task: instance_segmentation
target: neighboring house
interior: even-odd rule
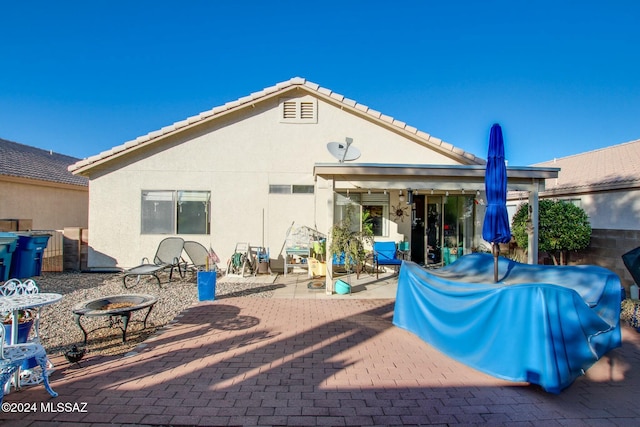
[[[481,220],[483,216],[484,160],[392,118],[302,78],[289,80],[138,138],[75,164],[69,170],[90,179],[90,267],[129,267],[154,254],[160,240],[169,235],[178,235],[188,240],[196,240],[215,250],[225,264],[238,242],[268,247],[273,270],[282,270],[286,235],[290,227],[307,226],[327,235],[332,224],[339,220],[347,203],[355,204],[360,215],[367,211],[373,219],[376,240],[410,241],[410,258],[418,262],[426,262],[429,248],[449,246],[468,252],[481,243]],[[509,167],[509,189],[531,190],[534,195],[544,179],[557,176],[557,168],[527,168]],[[327,147],[345,146],[348,138],[354,140],[345,159],[331,154]]]
[[[553,160],[535,165],[539,167],[557,167],[562,169],[556,179],[547,179],[545,191],[540,193],[540,198],[550,198],[570,201],[583,208],[588,215],[593,232],[589,248],[578,254],[579,258],[572,261],[604,266],[616,272],[626,284],[632,283],[633,279],[622,262],[621,255],[630,250],[640,246],[640,140],[629,142]]]
[[[30,230],[61,230],[66,227],[75,227],[86,228],[88,224],[88,178],[75,175],[68,171],[68,167],[80,159],[5,140],[0,138],[0,219],[31,220]]]

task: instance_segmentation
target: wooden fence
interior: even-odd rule
[[[42,265],[42,272],[61,272],[64,270],[63,265],[63,258],[64,254],[63,249],[63,241],[64,235],[62,231],[56,230],[50,230],[45,232],[51,234],[46,247],[43,254]]]
[[[81,271],[86,270],[87,262],[87,256],[88,230],[80,228],[74,227],[61,230],[48,230],[43,232],[51,235],[43,254],[42,270],[44,272]]]

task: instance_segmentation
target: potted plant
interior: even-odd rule
[[[28,339],[36,317],[36,311],[28,309],[26,310],[18,310],[18,326],[17,343],[26,343]],[[3,324],[5,332],[5,343],[11,343],[12,339],[12,313],[6,313],[3,319]],[[25,360],[22,365],[22,369],[30,369],[37,365],[37,362],[35,358],[30,358],[32,359]]]
[[[364,212],[360,226],[355,225],[355,214],[353,205],[347,205],[345,215],[343,220],[333,225],[331,229],[331,242],[329,250],[332,256],[336,259],[343,261],[346,271],[351,272],[355,267],[358,277],[367,256],[366,246],[372,246],[373,242],[373,232],[368,212]]]
[[[19,310],[18,315],[18,338],[17,343],[26,343],[35,319],[36,313],[32,310]],[[6,313],[3,320],[3,325],[5,329],[5,342],[11,342],[12,338],[12,313]]]
[[[626,299],[621,302],[621,312],[620,314],[621,320],[625,321],[632,327],[636,329],[636,331],[640,332],[640,303],[631,299]]]

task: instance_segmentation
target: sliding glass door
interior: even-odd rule
[[[428,196],[426,203],[426,221],[427,265],[447,265],[466,253],[470,253],[474,234],[474,196],[456,195],[454,196]]]

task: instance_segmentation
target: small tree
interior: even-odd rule
[[[567,261],[566,255],[568,251],[574,251],[584,249],[589,245],[592,230],[586,212],[580,207],[568,202],[544,199],[539,201],[539,217],[538,230],[539,250],[548,253],[555,265],[566,265]],[[518,246],[526,250],[528,246],[528,232],[530,228],[529,211],[529,206],[526,202],[520,206],[513,218],[512,234]]]

